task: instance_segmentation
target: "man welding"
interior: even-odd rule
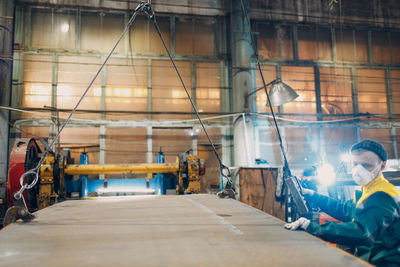
[[[352,176],[355,182],[362,186],[362,194],[356,194],[355,200],[344,203],[319,194],[309,189],[302,189],[303,194],[309,202],[318,206],[321,210],[343,223],[328,222],[321,225],[302,217],[291,223],[285,224],[285,228],[291,230],[304,230],[327,241],[354,248],[355,255],[377,266],[400,266],[400,217],[399,213],[400,193],[395,187],[384,178],[382,171],[385,167],[388,155],[382,144],[370,139],[366,139],[353,145],[351,149],[352,169]]]

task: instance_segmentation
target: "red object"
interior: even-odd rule
[[[325,213],[321,212],[319,216],[319,224],[322,225],[327,222],[331,222],[340,223],[342,222],[332,217]]]
[[[321,212],[319,216],[319,224],[322,225],[328,222],[331,222],[340,223],[342,222],[332,217],[325,213]],[[327,243],[332,245],[336,247],[337,245],[337,244],[329,242],[327,242]]]
[[[10,156],[8,174],[7,193],[8,205],[9,207],[13,206],[13,195],[21,189],[20,180],[21,175],[27,171],[37,158],[38,154],[41,152],[39,147],[36,142],[34,138],[19,138],[21,139],[16,139],[12,150]],[[36,206],[29,202],[26,189],[23,193],[24,198],[28,207]]]
[[[199,175],[202,176],[205,174],[206,170],[205,161],[202,159],[200,159],[199,166]]]

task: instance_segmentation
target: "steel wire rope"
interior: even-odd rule
[[[289,166],[285,150],[284,150],[282,138],[280,132],[274,112],[271,103],[264,76],[261,67],[258,55],[256,48],[255,41],[251,31],[251,27],[250,20],[244,1],[245,0],[241,0],[242,8],[246,22],[247,22],[249,29],[249,33],[256,63],[262,80],[270,109],[273,119],[275,127],[276,128],[281,150],[284,160],[284,177],[286,173],[286,175],[291,176],[291,172]]]
[[[40,168],[51,149],[60,136],[61,133],[68,123],[82,101],[97,78],[107,62],[126,33],[135,20],[139,12],[142,11],[145,6],[144,2],[141,1],[137,7],[134,13],[128,22],[123,32],[120,36],[116,43],[113,47],[93,78],[73,109],[65,121],[56,135],[52,140],[47,149],[46,149],[36,167],[27,171],[21,175],[20,179],[21,189],[14,194],[14,198],[19,199],[22,197],[22,194],[25,189],[30,189],[35,186],[38,181],[39,177],[39,172]],[[28,175],[35,175],[34,180],[28,185],[24,182],[24,178]]]
[[[224,165],[216,149],[214,144],[211,139],[200,116],[196,106],[189,92],[186,87],[186,86],[173,58],[172,57],[163,37],[160,29],[157,22],[156,17],[154,12],[149,4],[147,4],[144,9],[144,12],[146,12],[151,20],[152,20],[154,25],[166,51],[177,74],[187,95],[189,100],[201,126],[204,131],[217,159],[220,166],[220,175],[227,179],[227,183],[226,186],[228,190],[232,190],[231,185],[232,187],[231,175],[230,171],[228,167]]]

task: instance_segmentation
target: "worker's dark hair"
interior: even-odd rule
[[[352,152],[356,150],[361,149],[367,150],[373,152],[383,161],[387,161],[388,155],[385,149],[382,144],[374,140],[370,139],[365,139],[357,143],[352,146],[350,151]]]

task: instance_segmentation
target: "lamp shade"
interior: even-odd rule
[[[298,97],[299,96],[291,87],[284,83],[280,81],[277,81],[272,84],[269,94],[270,100],[272,106],[279,106],[292,101]]]

